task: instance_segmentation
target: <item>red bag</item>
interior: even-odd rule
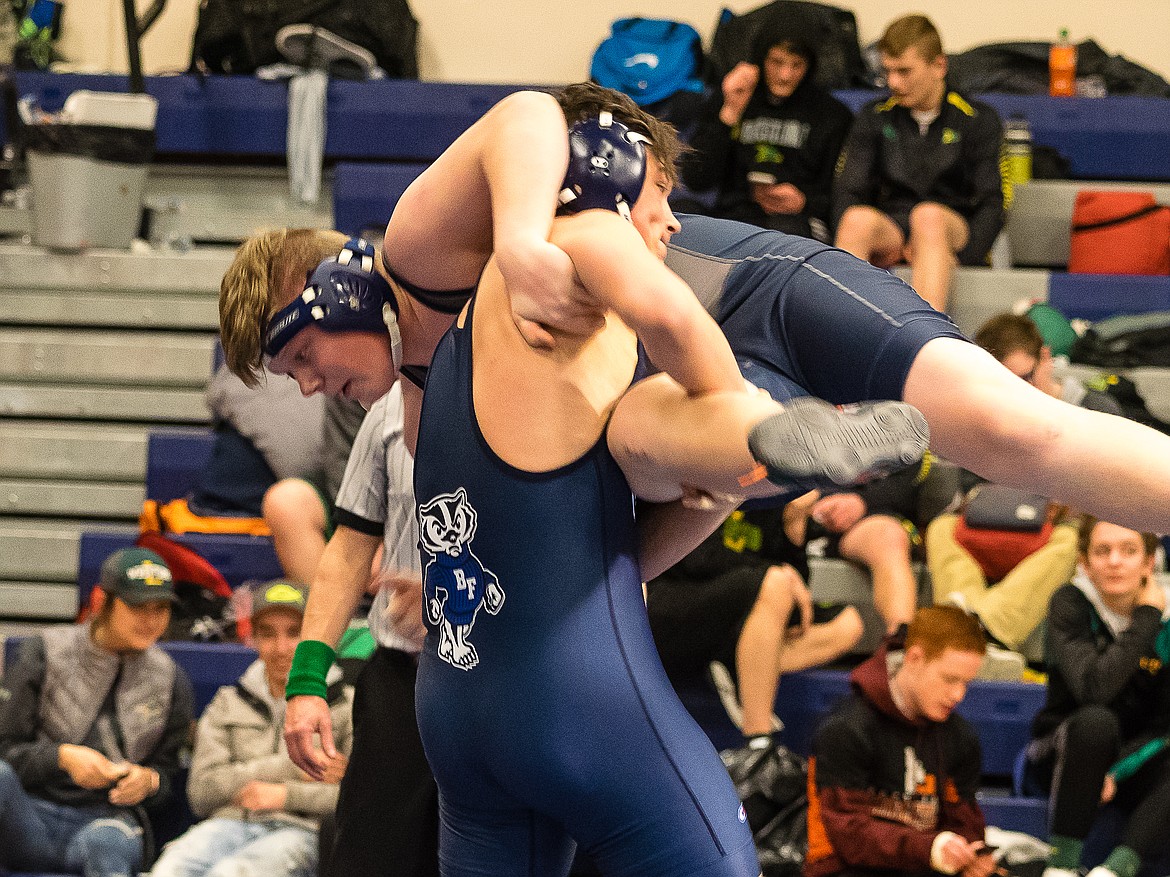
[[[981,568],[989,583],[999,582],[1022,560],[1049,542],[1054,525],[1051,520],[1046,521],[1039,530],[1029,531],[975,528],[968,525],[962,516],[958,517],[954,533],[956,541],[974,558]]]
[[[1142,191],[1106,191],[1082,190],[1077,193],[1073,213],[1068,271],[1073,273],[1151,275],[1170,275],[1170,206],[1156,204],[1153,193]]]

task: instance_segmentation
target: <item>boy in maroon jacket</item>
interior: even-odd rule
[[[967,722],[953,713],[979,670],[987,644],[976,619],[953,606],[937,606],[920,609],[907,629],[901,653],[889,642],[851,674],[854,691],[831,712],[815,737],[809,775],[808,851],[805,877],[841,875],[896,875],[959,874],[963,877],[988,877],[997,866],[983,842],[985,823],[974,797],[979,784],[980,748],[976,734]]]

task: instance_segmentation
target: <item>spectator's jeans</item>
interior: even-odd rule
[[[223,818],[211,818],[196,825],[166,846],[151,872],[151,877],[270,877],[315,877],[318,858],[316,831],[277,822],[257,822]]]
[[[1050,597],[1055,590],[1070,580],[1075,572],[1077,555],[1077,530],[1073,525],[1063,524],[1054,527],[1049,541],[1024,559],[996,584],[989,585],[978,563],[955,539],[955,530],[959,517],[948,513],[933,520],[926,530],[926,559],[932,580],[935,603],[944,603],[951,592],[959,592],[992,635],[1011,649],[1017,649],[1046,616]]]
[[[23,788],[18,777],[7,762],[0,761],[0,864],[16,870],[63,871],[83,874],[87,877],[132,877],[138,873],[142,857],[142,831],[130,815],[101,810],[64,806],[30,796]]]

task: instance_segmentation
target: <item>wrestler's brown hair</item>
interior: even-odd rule
[[[900,56],[912,48],[916,48],[925,60],[932,61],[943,54],[941,38],[937,29],[929,18],[921,14],[912,14],[901,17],[890,23],[876,45],[882,54],[894,57]]]
[[[284,292],[295,278],[299,284],[325,258],[336,255],[344,245],[347,236],[339,232],[319,229],[289,229],[285,228],[259,233],[246,240],[239,248],[221,283],[219,303],[221,339],[228,368],[248,386],[256,386],[262,372],[263,350],[263,333],[271,316],[292,300]]]

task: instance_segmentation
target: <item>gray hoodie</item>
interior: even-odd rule
[[[192,810],[197,816],[285,822],[315,829],[321,817],[335,808],[338,789],[336,785],[308,781],[288,756],[283,737],[284,703],[270,696],[262,661],[256,660],[234,685],[221,687],[199,720],[188,784],[188,796]],[[340,684],[340,673],[334,668],[330,675],[329,701],[335,742],[339,751],[349,754],[352,742],[352,690]],[[254,780],[282,784],[289,790],[286,805],[282,811],[249,811],[234,805],[231,801],[246,784]]]

